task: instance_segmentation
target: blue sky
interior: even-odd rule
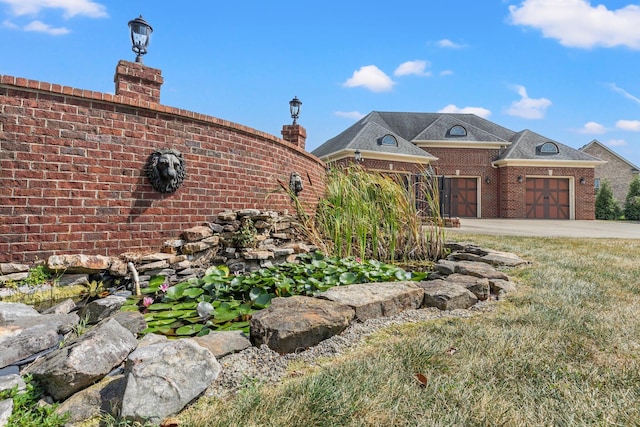
[[[640,4],[622,0],[592,2],[581,0],[456,0],[447,1],[397,0],[393,2],[323,0],[319,2],[276,0],[265,2],[129,0],[0,0],[0,38],[3,42],[0,73],[86,89],[114,93],[114,70],[119,59],[134,60],[126,22],[142,14],[154,29],[145,64],[163,70],[162,103],[240,123],[279,136],[282,125],[291,123],[287,102],[296,95],[303,103],[299,123],[308,130],[307,147],[309,152],[371,111],[472,112],[517,132],[526,128],[577,149],[596,138],[635,164],[640,166]]]

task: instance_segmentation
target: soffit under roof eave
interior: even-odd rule
[[[401,154],[386,153],[364,150],[359,150],[363,159],[365,160],[370,159],[376,160],[395,161],[410,163],[427,163],[438,160],[438,158],[433,156],[417,156]],[[327,163],[345,159],[353,159],[357,150],[349,149],[345,149],[320,158]]]
[[[601,164],[608,163],[605,161],[596,161],[574,160],[549,160],[527,159],[505,159],[492,162],[492,165],[499,168],[504,167],[559,167],[582,168],[594,168]]]
[[[513,143],[505,141],[422,141],[414,140],[413,143],[420,148],[460,148],[475,149],[479,148],[484,149],[501,149],[509,146]]]

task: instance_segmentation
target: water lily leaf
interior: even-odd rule
[[[154,319],[156,320],[148,321],[147,324],[148,327],[161,326],[170,325],[174,323],[174,319]]]
[[[142,331],[142,334],[155,333],[161,334],[164,335],[174,335],[175,333],[173,329],[169,326],[156,326],[154,327],[149,327]]]
[[[197,336],[203,336],[208,335],[211,331],[211,329],[207,327],[204,328],[198,332]]]
[[[185,310],[187,311],[182,311],[183,314],[179,317],[182,319],[184,319],[194,317],[199,317],[198,312],[195,310]]]
[[[192,286],[192,284],[187,282],[182,282],[184,283],[180,283],[173,286],[168,289],[165,295],[166,298],[172,300],[177,300],[181,298],[182,298],[184,291]]]
[[[394,275],[397,280],[402,281],[406,281],[411,279],[411,274],[403,270],[397,270]]]
[[[254,287],[254,289],[253,287],[249,293],[249,296],[252,301],[254,301],[264,294],[268,294],[266,290],[262,288]]]
[[[136,305],[123,305],[120,310],[123,311],[135,311],[135,312],[139,311],[139,307]]]
[[[176,310],[194,310],[197,306],[197,302],[191,301],[193,302],[186,302],[182,303],[174,304],[171,305],[171,309]]]
[[[154,317],[156,318],[165,319],[170,318],[175,319],[180,317],[186,313],[189,313],[189,311],[175,310],[172,310],[168,311],[163,311],[155,313],[154,312]]]
[[[155,303],[146,308],[151,311],[166,310],[170,310],[173,308],[174,304],[168,303]]]
[[[356,276],[354,273],[350,272],[345,272],[340,275],[339,280],[341,284],[348,285],[353,284],[356,280]]]
[[[158,290],[158,288],[156,286],[155,288],[149,287],[144,287],[146,288],[142,288],[140,291],[141,294],[155,294]]]
[[[188,288],[190,289],[185,289],[183,293],[183,296],[191,297],[192,298],[196,298],[205,292],[204,291],[204,290],[200,288]]]
[[[267,308],[270,304],[271,303],[272,295],[267,293],[263,293],[254,300],[253,301],[254,305],[260,308]]]
[[[319,269],[324,269],[328,267],[328,263],[326,261],[322,260],[313,260],[311,264],[315,267]]]
[[[163,276],[153,276],[149,281],[149,287],[152,288],[156,288],[156,289],[165,282],[166,278]]]
[[[203,329],[204,325],[200,324],[191,324],[189,325],[183,326],[179,328],[175,331],[177,335],[181,336],[190,335],[188,336],[193,335],[197,333],[201,330]]]

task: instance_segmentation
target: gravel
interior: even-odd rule
[[[242,388],[255,384],[277,383],[286,377],[296,375],[288,370],[289,364],[293,362],[302,362],[309,366],[319,365],[318,359],[332,357],[346,353],[358,344],[364,338],[384,328],[395,325],[420,322],[441,318],[465,318],[495,310],[494,301],[482,301],[467,310],[442,311],[435,308],[426,308],[414,310],[408,310],[393,316],[367,320],[363,323],[354,322],[340,334],[332,337],[311,348],[296,353],[281,355],[264,345],[260,347],[251,347],[238,353],[232,354],[218,359],[223,368],[220,376],[208,389],[205,394],[209,396],[224,398],[232,395]]]

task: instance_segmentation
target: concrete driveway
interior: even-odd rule
[[[636,222],[602,221],[597,220],[591,221],[569,220],[531,220],[509,219],[490,219],[460,218],[461,228],[446,228],[447,233],[463,233],[518,236],[559,237],[619,238],[640,239],[640,223]]]

